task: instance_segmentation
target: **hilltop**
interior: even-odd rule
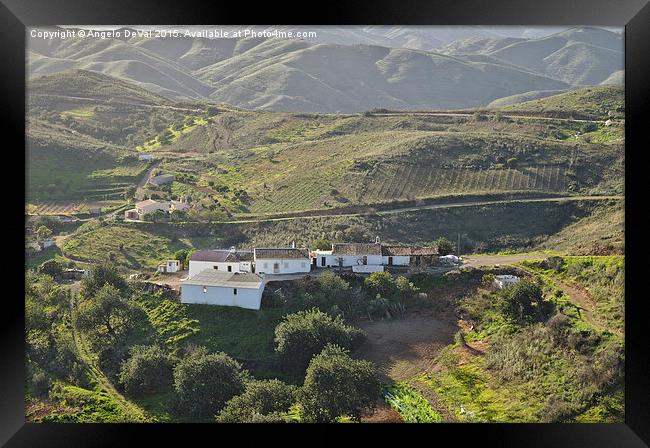
[[[398,27],[366,27],[357,31],[323,30],[321,37],[309,40],[291,39],[230,38],[216,39],[181,37],[173,39],[130,37],[98,39],[77,39],[46,41],[31,38],[28,43],[27,68],[30,79],[76,69],[97,72],[129,82],[174,101],[203,100],[250,109],[295,112],[358,113],[374,108],[385,108],[409,110],[481,107],[501,98],[533,91],[565,90],[578,85],[616,82],[623,67],[622,39],[619,34],[596,28],[575,28],[539,38],[515,37],[475,28],[480,38],[465,40],[467,31],[442,30]],[[455,36],[462,40],[449,43],[448,39]]]

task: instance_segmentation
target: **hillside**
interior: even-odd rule
[[[438,27],[372,27],[336,28],[320,27],[321,33],[313,39],[247,38],[208,39],[203,37],[180,37],[172,39],[136,36],[89,39],[76,38],[45,40],[33,38],[28,41],[27,70],[30,79],[74,69],[93,71],[126,81],[172,100],[204,100],[227,103],[239,107],[274,111],[354,113],[376,108],[409,109],[447,109],[485,106],[494,100],[533,91],[562,90],[577,85],[616,82],[608,79],[623,68],[621,35],[595,28],[576,28],[537,38],[524,37],[521,30],[491,30],[480,27],[461,29]],[[295,31],[298,27],[279,27]]]
[[[519,103],[504,107],[502,111],[525,111],[539,113],[563,113],[574,112],[601,119],[614,118],[624,118],[625,107],[624,104],[624,91],[623,87],[617,86],[601,86],[591,88],[575,90],[539,99]]]
[[[555,116],[576,110],[583,116],[603,119],[622,102],[622,89],[598,86],[504,108],[500,114],[485,115],[470,110],[459,114],[384,114],[336,115],[253,112],[222,106],[208,110],[201,104],[147,106],[148,110],[114,102],[103,106],[69,104],[66,97],[57,113],[55,105],[33,109],[35,127],[28,129],[30,148],[39,148],[35,136],[52,134],[49,145],[63,138],[65,142],[77,135],[94,143],[80,146],[101,148],[117,160],[130,153],[133,159],[139,150],[153,153],[161,162],[159,169],[177,175],[169,190],[148,191],[161,197],[190,196],[198,209],[209,210],[214,216],[231,217],[324,210],[450,196],[464,197],[499,194],[558,195],[585,194],[621,194],[623,165],[622,124],[583,123],[562,119],[504,116],[508,111]],[[47,192],[48,151],[30,151],[30,170],[41,170],[34,191]],[[96,75],[77,71],[68,73],[80,86],[92,86],[80,92],[82,96],[94,91]],[[42,79],[31,92],[47,91],[62,75]],[[83,174],[84,151],[74,153],[82,156],[69,167]],[[133,98],[160,100],[143,93]],[[72,189],[61,195],[81,196]],[[168,134],[170,140],[161,145],[162,134]],[[205,213],[197,213],[195,219],[206,219]]]

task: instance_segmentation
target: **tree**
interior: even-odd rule
[[[283,368],[295,374],[300,374],[305,370],[313,356],[321,351],[329,343],[333,343],[348,349],[354,349],[361,345],[365,337],[365,333],[361,330],[345,324],[340,317],[334,318],[316,308],[306,311],[301,311],[286,316],[275,329],[275,349],[279,356]]]
[[[408,299],[413,297],[419,292],[419,288],[418,288],[404,276],[398,276],[395,281],[395,285],[399,294],[400,298]]]
[[[226,423],[245,423],[259,420],[260,416],[264,417],[269,416],[277,420],[280,415],[287,413],[296,400],[296,387],[284,383],[276,379],[261,381],[252,381],[247,384],[245,392],[229,400],[224,408],[217,417],[217,422]]]
[[[181,263],[181,267],[185,266],[187,264],[186,262],[191,252],[187,249],[179,249],[181,250],[176,251],[174,255],[174,259],[179,261]]]
[[[150,346],[135,346],[131,348],[129,358],[122,363],[119,376],[120,382],[124,387],[125,392],[132,396],[139,396],[145,393],[157,392],[170,386],[172,382],[172,365],[170,360],[160,346],[154,345]]]
[[[92,297],[86,296],[81,302],[78,307],[76,315],[76,325],[82,330],[91,331],[95,333],[102,333],[114,337],[118,336],[134,319],[137,315],[137,307],[122,296],[121,292],[114,286],[110,284],[104,284]]]
[[[39,240],[47,239],[48,238],[53,234],[52,230],[45,226],[46,225],[40,225],[36,230],[36,235]]]
[[[332,245],[331,241],[324,239],[317,239],[319,240],[315,240],[312,244],[312,248],[315,250],[330,250],[332,249]]]
[[[434,241],[434,243],[438,250],[439,255],[443,255],[442,256],[451,254],[454,251],[455,247],[453,243],[445,237],[441,237]]]
[[[389,297],[393,295],[396,291],[396,287],[395,282],[390,273],[386,272],[372,272],[364,281],[364,286],[372,290],[377,294],[379,294],[383,297]]]
[[[127,283],[114,267],[107,265],[98,265],[93,268],[88,276],[83,280],[81,293],[86,297],[91,297],[96,294],[99,289],[108,284],[113,286],[123,293],[127,288]]]
[[[551,311],[544,302],[542,288],[536,283],[527,279],[523,279],[517,283],[503,289],[502,294],[504,301],[506,313],[520,323],[524,323],[542,319],[546,315]]]
[[[303,420],[309,422],[334,422],[339,417],[347,415],[358,422],[364,411],[371,411],[375,407],[381,391],[381,384],[375,366],[369,361],[352,359],[346,350],[336,345],[327,345],[324,350],[313,358],[308,366],[303,386],[299,395],[299,402],[301,406]]]
[[[244,371],[239,363],[223,352],[208,353],[204,350],[198,350],[179,361],[173,372],[174,386],[177,396],[179,409],[190,416],[202,418],[212,416],[219,412],[230,399],[244,392],[245,385],[248,380],[248,373]]]
[[[348,301],[350,294],[350,284],[339,276],[332,272],[325,272],[317,278],[317,282],[320,288],[319,293],[323,297],[323,302],[329,306],[336,305],[343,308]]]
[[[54,278],[59,275],[63,272],[63,268],[62,264],[53,259],[44,262],[37,268],[37,272],[41,273],[46,274]]]

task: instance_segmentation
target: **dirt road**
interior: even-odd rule
[[[474,267],[504,265],[511,265],[523,261],[538,260],[542,260],[550,256],[546,254],[514,254],[512,255],[474,255],[462,256],[463,266],[470,266]]]

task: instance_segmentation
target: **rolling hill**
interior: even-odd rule
[[[129,82],[172,100],[202,100],[227,103],[238,107],[276,111],[346,113],[360,112],[374,108],[409,109],[463,108],[484,106],[500,98],[536,91],[564,90],[576,85],[605,83],[614,73],[622,69],[622,41],[620,35],[606,30],[591,28],[574,28],[549,36],[534,38],[524,36],[522,30],[440,27],[320,27],[320,37],[308,40],[247,38],[208,39],[203,37],[147,38],[140,36],[88,39],[76,38],[47,40],[32,38],[28,40],[27,69],[30,79],[74,69],[98,72]],[[467,40],[470,31],[475,37]],[[454,37],[462,40],[449,43]]]

